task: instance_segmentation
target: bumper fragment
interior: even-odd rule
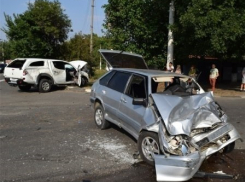
[[[199,152],[196,152],[186,156],[169,156],[167,157],[163,155],[154,155],[155,164],[157,181],[184,181],[188,180],[193,177],[193,176],[198,170],[202,163],[205,158],[201,156]]]

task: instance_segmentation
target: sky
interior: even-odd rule
[[[82,34],[90,34],[91,12],[91,6],[92,0],[58,0],[61,4],[62,9],[64,9],[64,13],[67,14],[72,23],[72,27],[73,31],[69,33],[69,38],[73,37],[76,33],[82,32]],[[4,28],[6,24],[4,16],[4,13],[13,16],[13,14],[20,14],[24,13],[27,9],[27,6],[28,2],[33,2],[36,0],[0,0],[0,28]],[[108,3],[108,0],[94,0],[94,15],[93,28],[93,32],[98,35],[101,36],[103,35],[102,31],[103,27],[102,25],[104,21],[105,17],[104,8],[102,8],[103,5]],[[5,40],[7,40],[6,36],[4,32],[0,30],[0,39]]]

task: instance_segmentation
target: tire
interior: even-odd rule
[[[49,92],[51,90],[52,86],[52,82],[50,80],[46,79],[41,79],[39,83],[39,92],[46,93],[44,92]]]
[[[105,120],[104,115],[104,110],[102,106],[100,105],[102,104],[97,103],[95,104],[94,119],[96,126],[102,130],[108,128],[110,124],[109,122]]]
[[[155,162],[154,163],[154,159],[152,155],[152,151],[155,154],[160,154],[160,148],[158,136],[156,133],[152,132],[143,132],[140,134],[137,144],[138,142],[138,148],[140,155],[143,160],[149,164],[154,166]]]
[[[18,86],[21,91],[29,91],[31,89],[31,85],[26,85],[22,86]]]
[[[235,142],[233,142],[229,144],[224,148],[223,153],[229,153],[233,151],[235,147]]]

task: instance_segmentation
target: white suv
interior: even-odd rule
[[[72,65],[67,62],[60,60],[49,59],[29,58],[17,58],[12,62],[5,68],[4,73],[5,81],[11,86],[18,86],[20,90],[24,91],[28,91],[34,85],[38,86],[39,92],[49,92],[53,85],[69,85],[75,83],[77,70]]]

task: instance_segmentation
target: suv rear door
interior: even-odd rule
[[[22,68],[24,64],[26,61],[26,59],[15,59],[14,61],[10,63],[7,67],[5,67],[4,73],[4,77],[6,78],[10,78],[10,81],[16,82],[17,79],[22,79],[23,77],[23,72]]]

